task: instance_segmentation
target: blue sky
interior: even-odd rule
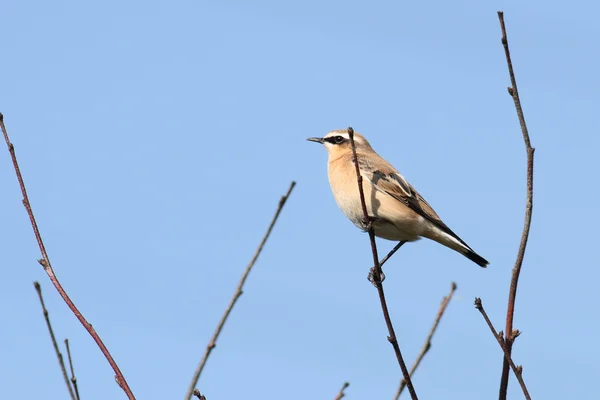
[[[338,211],[327,183],[325,150],[303,139],[352,125],[424,195],[451,228],[492,264],[485,270],[440,245],[426,240],[405,246],[386,267],[385,289],[400,344],[409,365],[417,354],[452,280],[459,288],[413,381],[422,399],[484,399],[496,397],[502,361],[500,349],[472,303],[478,295],[498,329],[503,329],[510,276],[522,229],[525,194],[525,152],[514,106],[505,89],[509,84],[496,10],[504,10],[520,93],[536,154],[534,218],[518,293],[515,327],[522,331],[513,354],[534,399],[598,398],[599,269],[595,247],[599,191],[596,183],[600,78],[596,2],[421,2],[131,1],[127,2],[21,1],[3,5],[0,107],[19,158],[42,233],[59,280],[108,345],[139,399],[182,398],[209,338],[282,195],[293,179],[298,183],[210,359],[198,386],[209,400],[240,398],[282,399],[333,398],[344,381],[350,381],[347,399],[391,399],[400,377],[374,288],[365,280],[371,260],[368,240]],[[36,260],[39,256],[8,155],[0,155],[1,215],[0,343],[1,398],[19,398],[32,391],[48,398],[65,398],[66,393],[32,283],[40,280],[58,338],[69,337],[83,399],[124,398],[102,354],[56,293]],[[519,387],[511,376],[509,398],[522,398]],[[394,244],[380,241],[381,254]]]

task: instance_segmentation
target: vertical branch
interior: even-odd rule
[[[281,197],[276,211],[266,232],[252,258],[245,270],[231,299],[229,304],[217,326],[206,348],[202,358],[195,371],[187,392],[184,398],[189,400],[194,394],[195,387],[197,383],[208,358],[213,350],[216,346],[216,342],[225,323],[238,299],[243,293],[242,288],[250,272],[257,260],[287,200],[296,184],[296,182],[292,181],[288,190],[285,195]]]
[[[411,368],[410,373],[411,378],[420,364],[422,360],[427,353],[431,347],[431,342],[434,334],[448,305],[450,302],[457,288],[456,282],[452,282],[451,287],[450,293],[446,296],[443,297],[441,304],[431,329],[420,352]],[[404,378],[400,383],[399,387],[396,393],[394,398],[398,400],[406,385]]]
[[[335,400],[341,400],[345,395],[345,389],[350,385],[349,382],[345,382],[338,393],[334,399]]]
[[[63,356],[58,346],[49,317],[49,314],[45,306],[45,303],[43,298],[40,284],[36,281],[34,282],[34,286],[38,295],[39,299],[43,312],[46,323],[51,339],[59,364],[61,371],[69,392],[69,394],[72,400],[77,400],[74,393],[69,380],[66,369]]]
[[[72,360],[69,343],[68,339],[65,339],[65,344],[67,351],[68,359],[70,368],[71,376],[71,382],[73,386],[77,400],[80,400],[80,397],[78,389],[77,380],[75,376],[74,371]]]
[[[498,14],[502,35],[502,42],[504,49],[511,82],[511,86],[508,91],[513,100],[521,128],[527,156],[527,193],[524,226],[516,260],[513,268],[509,294],[507,312],[506,316],[505,341],[508,357],[504,358],[499,394],[499,400],[505,400],[507,395],[508,382],[509,378],[509,361],[512,351],[512,346],[517,335],[513,327],[514,312],[518,281],[520,274],[529,235],[532,215],[533,203],[533,185],[534,149],[531,145],[530,139],[521,104],[509,49],[503,12],[499,11]]]
[[[389,313],[382,283],[382,278],[383,272],[379,261],[375,239],[374,229],[370,218],[368,214],[363,187],[363,178],[360,171],[354,138],[354,130],[349,126],[348,132],[351,143],[353,157],[357,178],[358,188],[364,217],[363,220],[364,225],[368,227],[368,231],[373,258],[374,266],[372,270],[373,283],[377,288],[384,317],[389,333],[388,340],[392,345],[412,399],[415,400],[418,398],[412,383],[409,372],[404,362],[396,336]],[[402,245],[399,243],[398,248]]]
[[[482,302],[480,298],[476,298],[474,303],[475,307],[479,310],[491,331],[498,342],[500,346],[504,353],[505,359],[512,369],[520,384],[524,394],[527,400],[531,400],[528,390],[526,386],[522,377],[522,366],[517,367],[514,363],[508,350],[503,339],[502,334],[496,331],[487,314],[483,307]]]
[[[31,223],[42,257],[38,261],[43,267],[49,278],[62,298],[70,309],[94,340],[115,372],[115,378],[118,383],[130,400],[134,400],[135,398],[124,377],[114,359],[93,327],[84,317],[67,294],[58,280],[51,265],[46,249],[37,225],[29,200],[24,182],[17,160],[14,147],[10,140],[6,130],[2,114],[0,112],[0,127],[3,133],[13,164],[21,190],[23,197],[23,202]]]

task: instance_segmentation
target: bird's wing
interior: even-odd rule
[[[397,171],[389,171],[373,170],[369,171],[367,167],[366,178],[370,180],[376,190],[387,194],[406,206],[430,222],[439,229],[455,238],[468,247],[440,218],[430,205],[426,201]]]

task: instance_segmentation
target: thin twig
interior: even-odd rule
[[[17,160],[15,153],[14,145],[11,143],[4,124],[3,116],[0,112],[0,126],[4,136],[13,164],[21,190],[23,197],[23,202],[31,223],[42,257],[38,261],[43,267],[56,289],[67,305],[92,337],[115,372],[115,378],[117,382],[126,394],[130,400],[136,399],[135,398],[118,366],[110,353],[90,323],[84,317],[67,294],[58,280],[51,265],[47,252],[36,222],[29,200],[24,182]]]
[[[76,398],[68,378],[67,371],[65,365],[63,356],[58,346],[53,330],[49,317],[49,314],[45,306],[45,303],[43,298],[40,284],[37,281],[33,283],[36,290],[42,307],[43,313],[46,323],[51,339],[59,364],[61,371],[69,392],[70,396],[72,400],[76,400]]]
[[[206,400],[206,397],[200,393],[201,392],[197,389],[194,389],[193,391],[193,395],[197,397],[200,400]]]
[[[78,389],[77,380],[75,376],[74,371],[72,360],[69,343],[68,339],[64,340],[67,351],[68,359],[70,368],[71,376],[71,382],[73,386],[77,400],[80,400],[80,397]]]
[[[522,366],[515,366],[504,340],[501,333],[498,333],[495,329],[483,307],[482,302],[480,298],[475,298],[474,305],[480,312],[488,325],[494,336],[498,342],[504,353],[504,358],[512,369],[520,384],[526,399],[531,400],[529,393],[522,377]]]
[[[525,252],[529,235],[532,216],[533,200],[533,191],[534,149],[531,145],[530,139],[521,104],[509,49],[503,12],[499,11],[498,16],[502,33],[502,42],[504,49],[511,82],[511,86],[508,91],[512,98],[515,106],[521,128],[527,155],[527,194],[524,226],[516,260],[513,268],[509,294],[506,318],[505,337],[506,348],[509,356],[512,354],[512,347],[516,336],[513,327],[514,312],[517,287]],[[509,378],[509,365],[506,357],[503,362],[503,367],[499,392],[499,400],[505,400],[507,395],[508,382]]]
[[[345,395],[344,390],[350,385],[349,382],[345,382],[338,393],[334,399],[335,400],[341,400]]]
[[[216,342],[227,319],[238,299],[242,294],[242,288],[250,272],[258,258],[287,200],[296,184],[296,182],[292,181],[289,188],[284,196],[282,196],[279,202],[278,207],[273,217],[267,230],[253,256],[246,268],[230,301],[228,306],[220,320],[206,348],[203,356],[195,371],[186,395],[185,399],[191,399],[196,385],[209,356],[216,345]]]
[[[418,398],[412,383],[409,372],[403,359],[389,313],[382,283],[382,271],[378,256],[373,225],[367,210],[363,187],[363,178],[360,171],[354,138],[354,130],[349,126],[348,131],[350,140],[357,178],[358,188],[364,217],[363,220],[364,225],[368,227],[368,231],[370,240],[374,266],[372,277],[373,277],[373,283],[377,288],[384,317],[389,333],[388,340],[393,346],[396,356],[409,391],[413,400],[419,399]]]
[[[441,304],[433,324],[422,348],[414,363],[411,368],[410,373],[411,378],[420,364],[422,360],[427,353],[431,347],[431,342],[434,334],[448,305],[450,302],[457,288],[456,282],[451,282],[451,289],[448,295],[443,297]],[[400,383],[394,399],[398,400],[406,385],[404,378]]]

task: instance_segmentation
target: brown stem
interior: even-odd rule
[[[431,328],[423,346],[412,367],[411,366],[410,375],[412,377],[420,363],[431,347],[431,342],[434,334],[448,305],[450,302],[457,288],[456,282],[451,282],[451,288],[450,293],[446,296],[443,297],[441,304],[433,324],[432,328]],[[398,400],[406,385],[404,378],[400,383],[394,399]]]
[[[384,317],[389,333],[388,340],[392,345],[412,399],[415,400],[418,398],[412,383],[409,372],[404,362],[396,336],[389,313],[382,283],[382,269],[379,261],[373,226],[367,210],[363,187],[363,178],[360,172],[354,138],[354,131],[352,127],[348,127],[348,132],[351,143],[353,157],[357,178],[358,188],[364,217],[362,222],[368,227],[368,231],[374,263],[373,274],[373,283],[377,288]],[[398,248],[402,245],[399,243]]]
[[[80,400],[80,397],[78,389],[77,380],[75,376],[74,371],[72,360],[69,343],[68,339],[64,340],[67,351],[68,359],[70,368],[71,376],[71,382],[73,386],[77,400]]]
[[[531,145],[530,139],[521,104],[509,49],[503,12],[499,11],[498,16],[501,28],[502,36],[501,40],[504,48],[507,63],[511,82],[511,86],[508,91],[512,98],[514,103],[521,128],[527,155],[527,194],[524,226],[516,260],[513,268],[509,294],[506,318],[505,336],[506,349],[509,356],[512,354],[512,347],[516,337],[513,333],[513,326],[514,312],[518,281],[520,274],[529,235],[532,215],[533,203],[533,189],[534,149]],[[499,400],[506,400],[509,376],[509,365],[506,357],[503,361],[503,366],[499,394]]]
[[[131,400],[135,398],[117,364],[97,333],[92,326],[84,317],[67,294],[58,280],[51,265],[45,246],[40,233],[30,204],[22,175],[16,158],[14,145],[11,143],[4,124],[3,116],[0,112],[0,127],[3,133],[13,164],[21,190],[23,197],[23,202],[30,220],[42,257],[38,261],[43,267],[49,278],[62,298],[70,309],[94,340],[115,372],[115,379],[119,385]]]
[[[522,366],[515,366],[510,353],[501,334],[496,331],[487,314],[483,307],[482,302],[480,298],[475,298],[474,305],[480,312],[488,325],[494,336],[498,342],[504,353],[504,358],[512,369],[520,384],[526,399],[531,400],[529,393],[522,377]],[[515,335],[519,335],[516,332]]]
[[[334,399],[335,400],[341,400],[345,395],[344,390],[350,385],[349,382],[345,382],[338,393]]]
[[[287,200],[296,184],[296,182],[292,181],[288,190],[285,195],[281,197],[276,211],[265,234],[262,239],[251,260],[245,270],[232,297],[207,346],[200,362],[196,369],[184,399],[191,399],[200,376],[209,356],[216,345],[216,342],[225,323],[238,299],[242,294],[242,288],[250,272],[257,260]]]
[[[59,364],[61,371],[69,392],[70,396],[72,400],[76,400],[76,398],[70,383],[65,365],[63,356],[58,346],[53,330],[49,317],[49,314],[45,306],[45,303],[43,298],[40,284],[37,281],[33,283],[37,293],[42,307],[43,313],[46,323],[51,339]]]

